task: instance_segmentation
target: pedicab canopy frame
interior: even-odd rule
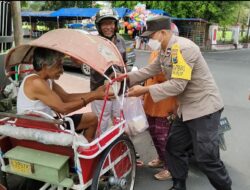
[[[113,43],[109,40],[99,36],[95,36],[81,30],[67,29],[58,29],[47,32],[43,35],[37,39],[32,41],[27,44],[20,45],[10,50],[7,55],[5,61],[5,71],[7,76],[9,76],[13,67],[17,65],[24,64],[28,64],[32,63],[33,52],[36,47],[42,47],[55,50],[63,53],[68,56],[72,57],[77,60],[77,64],[86,64],[98,72],[103,75],[108,68],[113,65],[124,67],[124,63],[119,51]]]

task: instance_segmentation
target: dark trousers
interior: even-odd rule
[[[194,158],[197,163],[199,167],[205,174],[208,178],[211,184],[218,190],[230,190],[232,182],[224,165],[220,158],[219,149],[219,144],[218,127],[221,114],[221,111],[217,111],[217,112],[195,119],[183,122],[181,118],[177,118],[174,122],[171,128],[166,147],[166,151],[169,169],[173,178],[184,180],[187,178],[188,172],[188,153],[191,149],[194,154]]]

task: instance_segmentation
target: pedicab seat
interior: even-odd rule
[[[82,143],[88,143],[85,137],[81,135],[77,136],[72,131],[68,130],[64,130],[60,124],[62,121],[55,120],[54,118],[47,115],[41,112],[29,112],[23,116],[30,116],[28,117],[19,117],[15,118],[15,114],[10,116],[14,116],[8,120],[0,121],[1,126],[0,129],[0,134],[8,136],[13,138],[27,140],[31,140],[39,142],[44,144],[48,144],[64,146],[71,146],[73,143],[74,138],[75,138]],[[46,120],[32,120],[37,118],[43,118]]]
[[[50,123],[45,121],[41,121],[31,120],[26,117],[22,118],[22,116],[14,114],[5,113],[1,113],[1,115],[5,115],[6,117],[0,120],[0,135],[2,135],[0,139],[0,145],[2,153],[5,153],[11,149],[20,146],[37,150],[69,156],[70,160],[69,162],[72,169],[74,166],[74,151],[72,147],[73,142],[75,137],[80,142],[84,144],[89,143],[83,135],[77,135],[68,130],[61,129],[59,124]],[[50,119],[44,113],[30,113],[25,116],[36,118],[44,118],[48,120]]]

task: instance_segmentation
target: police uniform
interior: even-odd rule
[[[231,190],[231,180],[223,163],[220,159],[219,152],[219,148],[218,127],[221,113],[224,105],[219,91],[206,62],[203,57],[198,46],[190,40],[185,38],[172,35],[165,52],[161,51],[155,63],[147,66],[137,71],[128,74],[130,86],[143,81],[163,71],[169,80],[159,84],[153,85],[149,87],[149,92],[152,98],[155,102],[165,99],[170,96],[177,96],[179,107],[177,112],[178,116],[171,129],[166,147],[167,151],[167,157],[169,168],[174,180],[176,179],[185,181],[188,173],[188,159],[187,150],[192,149],[194,153],[195,159],[201,169],[207,176],[212,185],[218,190]]]

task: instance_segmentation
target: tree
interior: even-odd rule
[[[206,20],[211,23],[217,23],[223,26],[234,24],[236,20],[239,2],[237,1],[141,1],[140,3],[146,4],[147,9],[161,9],[171,14],[172,17],[183,18],[201,18]],[[112,2],[113,7],[125,7],[133,10],[135,6],[140,1],[116,1]],[[244,7],[250,2],[242,2],[242,7]]]
[[[132,10],[133,10],[135,6],[140,2],[138,1],[112,1],[112,7],[121,7],[128,8]]]
[[[25,9],[29,7],[27,6],[29,6],[27,1],[21,1],[21,9]]]
[[[44,2],[42,1],[21,1],[21,9],[24,11],[40,11],[42,6],[43,6]]]
[[[74,7],[85,8],[92,7],[92,1],[45,1],[44,5],[41,8],[41,10],[47,10],[52,11],[57,10],[61,8],[67,8]]]
[[[44,2],[34,2],[30,3],[30,9],[33,11],[40,11],[41,7],[43,6]]]
[[[171,4],[171,8],[170,12],[174,17],[183,18],[201,18],[206,20],[211,23],[217,23],[220,25],[232,25],[235,19],[237,9],[236,6],[237,2],[235,1],[194,1],[196,2],[190,1],[186,2],[180,1],[178,2],[172,2]],[[179,11],[174,11],[174,10],[178,10]]]
[[[11,4],[11,12],[13,20],[14,36],[15,47],[16,46],[17,46],[21,44],[22,44],[23,40],[22,28],[21,13],[21,6],[19,1],[12,1]]]

